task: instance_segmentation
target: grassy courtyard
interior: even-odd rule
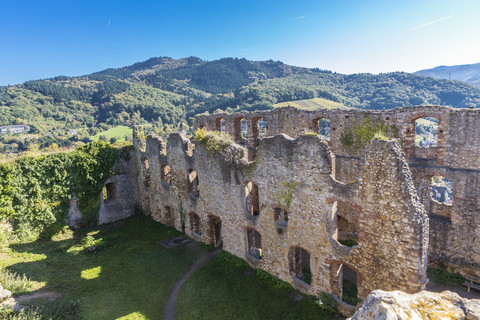
[[[40,240],[30,243],[13,243],[0,251],[0,268],[20,274],[25,274],[30,281],[23,286],[17,286],[13,291],[16,297],[34,292],[53,295],[60,299],[76,302],[78,319],[161,319],[170,290],[197,258],[199,250],[208,250],[205,246],[184,245],[170,249],[160,246],[158,241],[181,234],[175,230],[168,228],[143,216],[137,216],[128,220],[81,232],[73,232],[67,229],[48,240]],[[291,298],[292,288],[261,271],[254,271],[245,262],[223,251],[185,283],[177,298],[176,319],[331,319],[316,299],[309,297],[297,302]],[[47,298],[30,301],[34,305],[49,304]]]

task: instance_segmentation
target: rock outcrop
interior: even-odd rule
[[[12,294],[9,290],[5,289],[0,284],[0,309],[2,308],[6,308],[11,309],[15,311],[18,311],[20,307],[14,298],[11,298]]]
[[[422,291],[415,294],[409,294],[399,291],[394,291],[388,292],[380,290],[375,290],[368,296],[363,305],[349,320],[370,320],[374,319],[383,320],[400,320],[407,319],[411,320],[436,319],[455,319],[476,320],[480,319],[480,299],[466,299],[462,298],[457,294],[449,291],[445,291],[441,293],[435,293],[427,291]]]
[[[3,288],[1,284],[0,287],[0,304],[11,297],[11,292],[8,290]]]

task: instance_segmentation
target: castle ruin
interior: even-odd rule
[[[157,221],[182,231],[195,240],[218,246],[290,284],[302,292],[315,295],[326,291],[341,300],[344,278],[355,283],[359,299],[364,299],[373,289],[401,290],[410,294],[424,289],[427,282],[426,269],[428,264],[442,262],[465,275],[480,276],[480,222],[478,193],[480,172],[480,109],[457,109],[441,106],[416,106],[381,111],[363,110],[301,110],[289,107],[272,110],[196,116],[195,127],[227,134],[233,138],[219,145],[189,141],[182,133],[171,133],[166,144],[157,136],[144,137],[140,127],[134,129],[133,166],[119,165],[122,176],[108,180],[108,198],[104,206],[125,206],[125,194],[132,194],[145,212]],[[384,124],[395,131],[396,139],[374,139],[361,148],[350,148],[345,144],[346,134],[365,121]],[[436,133],[420,146],[416,142],[416,120],[435,119]],[[115,186],[123,181],[130,181],[131,187]],[[110,214],[102,222],[114,221],[115,217]],[[434,184],[444,178],[451,184]],[[117,196],[114,190],[122,190],[123,196]]]

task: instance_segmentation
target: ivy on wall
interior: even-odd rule
[[[73,193],[77,195],[79,202],[79,209],[83,212],[83,224],[90,225],[97,223],[100,202],[99,195],[106,179],[112,175],[111,170],[116,159],[118,150],[107,143],[100,141],[82,146],[73,152],[52,154],[35,158],[28,157],[22,158],[11,164],[0,164],[0,221],[8,220],[12,224],[14,233],[21,238],[35,237],[43,233],[48,233],[64,225],[68,216],[69,201]]]
[[[277,199],[277,203],[279,207],[284,207],[289,208],[292,202],[293,198],[293,194],[295,190],[297,184],[298,183],[294,182],[283,181],[282,186],[282,188],[279,192],[276,197]]]

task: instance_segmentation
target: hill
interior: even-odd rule
[[[480,63],[475,64],[460,65],[450,66],[439,66],[431,69],[427,69],[421,70],[416,72],[416,74],[433,77],[440,79],[449,79],[463,81],[469,83],[473,85],[480,86]]]
[[[292,101],[288,101],[275,104],[274,108],[282,107],[291,106],[295,107],[299,109],[313,110],[318,109],[350,109],[342,104],[338,102],[333,101],[322,98],[312,98],[314,99],[309,99]]]
[[[152,124],[152,129],[163,135],[175,129],[188,129],[194,115],[205,112],[214,112],[219,109],[229,111],[263,109],[273,108],[275,104],[288,101],[305,100],[320,98],[352,108],[377,109],[386,109],[408,105],[441,104],[457,107],[480,106],[480,88],[462,82],[436,79],[415,74],[401,73],[344,75],[315,68],[311,69],[287,65],[279,61],[251,61],[244,59],[228,58],[212,61],[206,61],[193,57],[178,59],[163,57],[151,59],[121,68],[109,69],[78,77],[59,76],[51,79],[28,81],[20,85],[0,87],[0,125],[21,124],[31,124],[32,133],[40,135],[37,140],[0,136],[0,152],[8,150],[25,150],[32,142],[42,148],[47,147],[54,142],[60,146],[69,144],[74,140],[86,140],[113,127],[147,122]],[[78,133],[72,137],[67,130],[74,130]]]

